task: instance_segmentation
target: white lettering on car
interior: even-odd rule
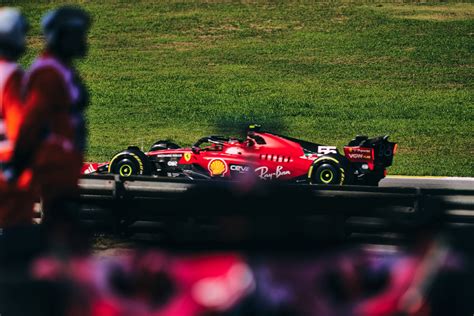
[[[181,154],[157,154],[156,157],[159,158],[179,158],[183,155]]]
[[[167,165],[171,167],[175,167],[178,166],[178,162],[177,161],[173,161],[171,160],[167,162]]]
[[[263,166],[255,169],[255,171],[260,179],[266,180],[277,179],[283,176],[292,174],[291,173],[291,172],[287,170],[283,170],[283,166],[277,166],[276,171],[272,173],[269,173],[269,168],[265,166]]]
[[[232,171],[236,171],[241,173],[245,173],[250,171],[250,167],[246,166],[238,165],[231,165],[230,168]]]
[[[336,154],[337,153],[337,149],[336,146],[318,146],[318,154],[323,154],[323,155],[332,153]]]

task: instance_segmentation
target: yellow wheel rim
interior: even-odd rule
[[[325,183],[326,184],[330,183],[333,179],[334,178],[334,174],[333,174],[332,170],[326,169],[320,173],[320,178],[321,182]]]
[[[124,165],[122,165],[119,170],[119,174],[122,176],[130,176],[132,173],[132,167],[130,165],[126,164]]]

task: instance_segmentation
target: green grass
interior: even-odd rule
[[[399,151],[390,174],[474,176],[474,123],[473,81],[474,65],[474,4],[366,4],[328,3],[306,4],[284,1],[262,3],[206,2],[167,2],[141,1],[132,4],[125,1],[107,1],[101,4],[90,1],[79,1],[93,16],[95,21],[90,36],[91,48],[89,57],[78,65],[88,84],[92,97],[88,115],[90,131],[89,160],[106,160],[115,152],[130,144],[136,144],[145,148],[158,139],[172,139],[184,146],[207,134],[239,134],[247,123],[258,122],[268,129],[294,137],[342,146],[356,134],[378,135],[390,134],[392,140],[399,143]],[[32,28],[30,41],[31,49],[23,61],[26,67],[42,46],[38,23],[40,17],[47,9],[57,6],[59,2],[16,2],[31,20]]]

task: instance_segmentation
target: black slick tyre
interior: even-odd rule
[[[325,155],[315,160],[308,173],[308,179],[311,184],[332,185],[337,185],[350,184],[352,181],[352,175],[349,164],[344,157],[340,157],[333,155]]]
[[[135,175],[147,175],[151,174],[150,168],[150,164],[147,157],[144,153],[139,150],[135,148],[130,148],[115,155],[112,159],[109,165],[109,173],[117,174],[124,177],[127,177]]]

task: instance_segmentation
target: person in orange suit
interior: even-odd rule
[[[13,145],[16,141],[24,110],[21,94],[24,73],[17,62],[26,49],[26,43],[25,38],[28,26],[27,21],[18,10],[11,8],[1,8],[0,13],[0,165],[4,164],[10,160],[13,149]],[[0,227],[2,228],[32,223],[34,197],[30,182],[31,173],[23,171],[18,182],[14,184],[8,184],[0,173]]]
[[[68,222],[75,213],[74,199],[78,197],[78,185],[86,139],[84,111],[88,103],[88,93],[73,64],[75,59],[85,57],[87,53],[87,33],[91,23],[89,15],[80,8],[67,6],[48,12],[42,21],[42,28],[47,46],[44,51],[34,62],[24,79],[25,103],[25,115],[12,157],[4,171],[9,181],[13,183],[20,173],[28,167],[32,169],[34,186],[39,188],[42,201],[43,215],[43,224],[52,221]]]

